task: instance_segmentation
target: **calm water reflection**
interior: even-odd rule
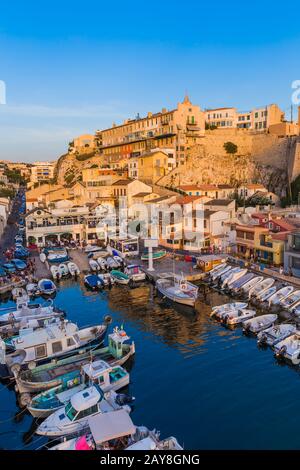
[[[162,436],[174,434],[187,449],[237,448],[241,449],[280,448],[299,448],[298,425],[300,414],[297,400],[300,384],[299,369],[278,365],[271,351],[258,349],[254,338],[245,338],[239,328],[232,330],[226,329],[209,318],[210,306],[222,303],[227,299],[213,291],[204,303],[199,300],[195,313],[167,305],[156,295],[150,284],[132,290],[124,286],[115,287],[110,291],[99,293],[88,292],[82,284],[65,281],[61,284],[55,303],[68,311],[68,319],[76,321],[81,326],[101,322],[106,313],[113,317],[113,326],[122,324],[136,343],[136,357],[127,365],[131,372],[130,393],[136,397],[136,404],[132,415],[134,422],[161,430]],[[34,435],[36,424],[32,417],[18,408],[13,387],[0,386],[0,422],[0,448],[33,448],[42,444],[46,439]],[[10,301],[0,306],[9,305]]]

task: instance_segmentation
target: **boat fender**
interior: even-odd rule
[[[19,402],[21,407],[27,407],[31,402],[32,401],[30,393],[23,393],[20,395]]]
[[[106,315],[104,318],[104,322],[107,324],[111,324],[112,322],[112,317],[110,315]]]
[[[34,361],[30,361],[28,364],[28,368],[29,370],[33,370],[36,366],[36,362]]]

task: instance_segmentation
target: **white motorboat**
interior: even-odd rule
[[[233,303],[228,303],[212,307],[211,317],[212,316],[217,316],[218,318],[222,316],[223,313],[227,313],[232,311],[246,309],[248,305],[247,303],[243,302],[231,302]]]
[[[129,277],[132,282],[137,282],[144,281],[146,278],[146,274],[141,268],[139,265],[135,265],[133,264],[127,266],[124,271]]]
[[[263,276],[255,276],[249,281],[241,287],[241,291],[245,294],[249,293],[249,292],[253,287],[258,285],[264,279]]]
[[[69,272],[73,278],[74,277],[80,275],[80,270],[77,265],[73,262],[69,262],[67,265]]]
[[[274,325],[274,324],[278,318],[278,315],[274,314],[269,314],[265,315],[262,315],[251,319],[244,322],[243,325],[243,330],[245,333],[249,333],[256,334],[263,330],[269,328]]]
[[[265,279],[257,284],[255,284],[249,291],[249,295],[248,293],[249,298],[254,297],[255,297],[263,291],[268,288],[272,287],[275,282],[275,279],[271,278],[265,278]]]
[[[25,318],[17,322],[8,323],[0,327],[0,335],[2,339],[7,338],[11,336],[19,336],[21,331],[24,334],[31,333],[37,329],[44,328],[52,324],[60,322],[60,317],[49,317],[51,318],[33,319],[29,319]]]
[[[280,305],[282,308],[291,312],[293,312],[293,309],[297,307],[300,303],[300,289],[293,291],[291,295],[280,301]]]
[[[52,295],[57,291],[56,286],[52,280],[48,279],[41,279],[38,283],[38,288],[42,295]]]
[[[294,290],[295,289],[291,286],[286,286],[280,289],[268,298],[268,300],[269,306],[274,305],[274,306],[280,304],[282,300],[286,299]]]
[[[226,266],[228,266],[226,262],[225,261],[215,266],[209,271],[209,275],[211,276],[217,273],[218,272],[222,271]]]
[[[175,302],[180,304],[194,307],[198,296],[198,287],[191,283],[187,281],[182,277],[173,276],[162,278],[157,279],[156,284],[157,289],[164,298],[167,298]]]
[[[210,273],[212,281],[214,281],[218,279],[223,274],[224,274],[233,268],[231,265],[224,264],[221,268],[215,271]]]
[[[104,286],[109,286],[114,284],[115,283],[114,279],[111,275],[110,273],[100,273],[99,275],[98,273],[98,278],[103,282]]]
[[[254,273],[246,273],[238,279],[233,282],[230,287],[231,294],[232,293],[236,293],[246,284],[252,279],[255,277]]]
[[[183,450],[174,436],[164,439],[160,439],[160,433],[155,430],[151,431],[147,428],[143,426],[139,427],[135,426],[127,412],[123,409],[100,414],[89,418],[88,423],[89,431],[69,440],[65,439],[60,443],[50,448],[49,450],[120,450],[162,450],[166,451]]]
[[[230,291],[231,286],[234,282],[242,277],[247,273],[247,269],[246,269],[237,268],[232,270],[230,276],[225,278],[225,279],[222,284],[221,288],[228,288]]]
[[[0,325],[11,324],[22,321],[27,322],[30,320],[38,320],[49,319],[55,317],[61,317],[64,313],[62,310],[57,308],[52,305],[52,302],[47,305],[35,304],[29,303],[28,299],[24,299],[24,301],[17,303],[17,308],[3,309],[7,313],[2,314],[0,313]]]
[[[296,365],[300,364],[300,332],[296,330],[297,331],[283,340],[274,345],[275,356],[278,358],[284,358],[291,362],[292,364]]]
[[[107,266],[111,269],[116,269],[120,266],[119,263],[112,257],[110,256],[106,258]]]
[[[296,332],[296,326],[291,324],[286,323],[284,324],[275,325],[262,331],[258,333],[257,337],[257,341],[259,345],[267,345],[272,347],[281,341],[282,341]]]
[[[256,311],[254,310],[244,309],[238,310],[240,309],[232,311],[225,313],[223,313],[221,320],[228,325],[236,325],[254,317],[256,315]]]
[[[120,268],[124,263],[124,260],[119,256],[117,255],[113,255],[113,258],[118,264]]]
[[[272,286],[272,287],[266,289],[257,294],[257,295],[254,299],[252,296],[252,300],[254,300],[258,303],[262,303],[268,301],[269,298],[276,292],[277,288],[276,286]]]
[[[62,277],[64,277],[68,276],[69,272],[67,265],[68,264],[62,263],[60,263],[58,267],[60,273]]]
[[[232,274],[240,270],[240,268],[238,267],[233,267],[231,266],[229,270],[225,270],[218,278],[218,283],[221,287],[225,280],[230,278]]]
[[[107,325],[96,325],[91,327],[80,329],[76,324],[63,320],[58,324],[54,324],[29,333],[21,331],[19,335],[5,340],[7,350],[6,359],[7,368],[13,372],[17,372],[22,366],[27,365],[31,368],[35,368],[37,363],[46,362],[55,357],[67,355],[83,346],[94,343],[96,341],[102,341],[106,333]]]
[[[107,266],[107,263],[105,258],[103,257],[99,257],[97,260],[97,262],[101,270],[104,270],[102,271],[106,270]]]
[[[27,407],[32,416],[39,418],[44,418],[48,416],[58,409],[67,404],[75,393],[87,389],[91,384],[99,386],[104,393],[112,390],[117,391],[125,387],[129,384],[129,374],[122,366],[111,366],[101,359],[84,365],[81,369],[77,370],[72,374],[66,373],[62,378],[63,383],[39,394],[34,396]]]
[[[96,260],[92,259],[89,259],[89,264],[91,271],[96,272],[99,270],[99,266]]]
[[[128,405],[120,406],[116,400],[117,394],[113,391],[104,394],[100,387],[96,386],[92,386],[82,391],[78,392],[71,397],[69,402],[64,406],[60,408],[43,421],[38,427],[36,431],[37,434],[47,436],[63,436],[81,432],[88,429],[89,421],[88,421],[91,417],[99,414],[121,409],[122,408],[129,413],[131,410]]]
[[[56,280],[61,279],[62,275],[58,267],[59,266],[54,265],[53,264],[50,268],[51,273],[53,278],[54,279]]]

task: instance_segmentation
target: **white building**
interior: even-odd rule
[[[38,182],[45,181],[53,179],[54,173],[55,164],[50,162],[35,162],[31,168],[31,176],[30,180],[32,184],[34,184]]]

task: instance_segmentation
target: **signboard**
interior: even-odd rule
[[[145,239],[144,242],[144,246],[147,248],[153,248],[158,247],[158,239],[154,239],[148,238],[150,239]]]

